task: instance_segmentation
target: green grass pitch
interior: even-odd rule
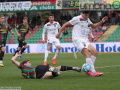
[[[12,54],[5,54],[4,59],[4,67],[0,67],[0,87],[5,87],[3,86],[12,87],[21,87],[21,90],[119,90],[120,88],[120,53],[99,53],[97,59],[95,63],[96,70],[104,72],[104,75],[103,75],[99,77],[91,77],[82,72],[79,73],[74,71],[63,72],[62,71],[60,76],[53,79],[24,79],[21,75],[21,70],[16,67],[11,61]],[[71,66],[82,67],[82,66],[85,62],[85,57],[81,54],[79,52],[78,57],[78,59],[74,59],[73,54],[74,53],[68,54],[66,54],[60,53],[56,61],[56,65],[52,65],[52,59],[54,55],[55,54],[49,54],[48,59],[48,63],[52,66],[58,66],[62,65]],[[36,66],[40,64],[43,64],[44,56],[44,54],[23,54],[22,57],[23,60],[29,59],[31,61],[32,65],[32,66]],[[17,61],[21,62],[18,58]]]

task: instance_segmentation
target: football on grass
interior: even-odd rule
[[[86,63],[82,65],[82,70],[85,72],[89,72],[91,69],[91,65],[87,63]]]

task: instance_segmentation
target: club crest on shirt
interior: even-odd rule
[[[86,44],[84,44],[84,47],[86,47]]]
[[[88,24],[88,21],[87,22]]]
[[[56,25],[53,26],[56,27]]]

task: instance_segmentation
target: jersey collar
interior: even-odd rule
[[[88,20],[88,18],[86,19],[83,18],[81,14],[80,17],[81,18],[84,20]]]

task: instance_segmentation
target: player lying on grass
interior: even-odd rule
[[[17,60],[16,62],[16,58],[20,56],[19,52],[18,54],[17,52],[14,57],[12,57],[11,61],[17,66],[21,69],[22,75],[23,76],[27,79],[50,79],[56,77],[60,75],[60,72],[58,71],[65,71],[72,70],[80,72],[82,70],[78,67],[72,67],[64,66],[52,67],[48,65],[50,64],[44,65],[39,65],[36,67],[32,67],[30,61],[29,60],[25,60],[21,63],[20,64]]]

